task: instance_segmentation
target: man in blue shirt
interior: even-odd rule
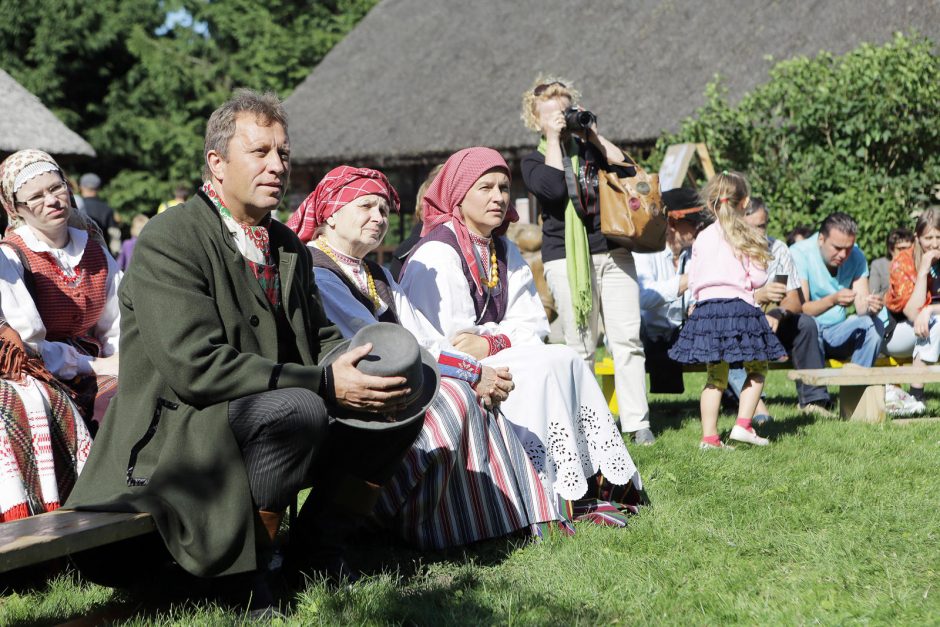
[[[867,367],[873,366],[880,349],[883,333],[883,323],[876,317],[883,305],[882,297],[869,293],[868,266],[864,253],[855,245],[857,224],[851,216],[842,212],[834,212],[823,221],[818,233],[791,246],[790,252],[801,280],[804,298],[803,313],[814,316],[818,326],[821,345],[826,356],[842,359],[850,358],[853,363]],[[857,315],[848,315],[846,309],[853,305]]]

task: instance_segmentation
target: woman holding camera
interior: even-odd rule
[[[632,168],[610,165],[624,161],[624,153],[597,132],[596,118],[576,105],[580,94],[566,81],[540,77],[533,88],[524,94],[522,118],[528,129],[542,133],[539,147],[522,159],[522,174],[526,188],[537,198],[543,222],[542,258],[546,280],[556,302],[566,341],[593,369],[599,326],[603,322],[604,333],[615,364],[615,386],[619,405],[622,431],[633,433],[637,444],[652,444],[655,439],[650,429],[645,384],[644,354],[640,334],[639,289],[634,261],[630,251],[607,239],[601,232],[598,193],[598,170],[616,170],[625,177],[633,174]]]

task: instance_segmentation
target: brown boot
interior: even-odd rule
[[[299,569],[324,575],[333,584],[352,584],[360,578],[361,572],[346,560],[347,551],[346,538],[360,528],[374,508],[381,490],[381,486],[352,476],[348,476],[336,482],[333,489],[327,494],[314,492],[306,501],[298,517],[296,540],[293,536],[291,551]]]
[[[258,510],[258,514],[267,533],[267,535],[272,544],[276,538],[284,513],[282,512],[274,512],[263,510]]]

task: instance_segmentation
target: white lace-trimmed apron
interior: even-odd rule
[[[614,485],[624,485],[631,481],[637,489],[643,489],[640,476],[609,411],[607,403],[596,380],[583,361],[572,349],[562,345],[529,345],[512,347],[482,360],[485,365],[509,367],[516,387],[500,408],[513,426],[547,491],[562,512],[565,508],[561,500],[574,500],[584,497],[589,488],[587,479],[599,471]]]

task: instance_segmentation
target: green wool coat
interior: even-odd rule
[[[151,513],[171,555],[188,571],[201,577],[252,571],[256,566],[254,515],[246,468],[228,421],[228,401],[268,390],[278,353],[276,319],[261,288],[208,199],[200,195],[153,218],[138,238],[132,262],[119,290],[121,321],[119,392],[110,405],[87,462],[65,506],[78,509]],[[278,251],[283,304],[296,337],[302,364],[285,364],[278,380],[277,388],[298,387],[318,391],[323,372],[316,360],[342,339],[338,330],[328,322],[321,306],[307,251],[293,232],[274,220],[270,226],[271,248]]]

